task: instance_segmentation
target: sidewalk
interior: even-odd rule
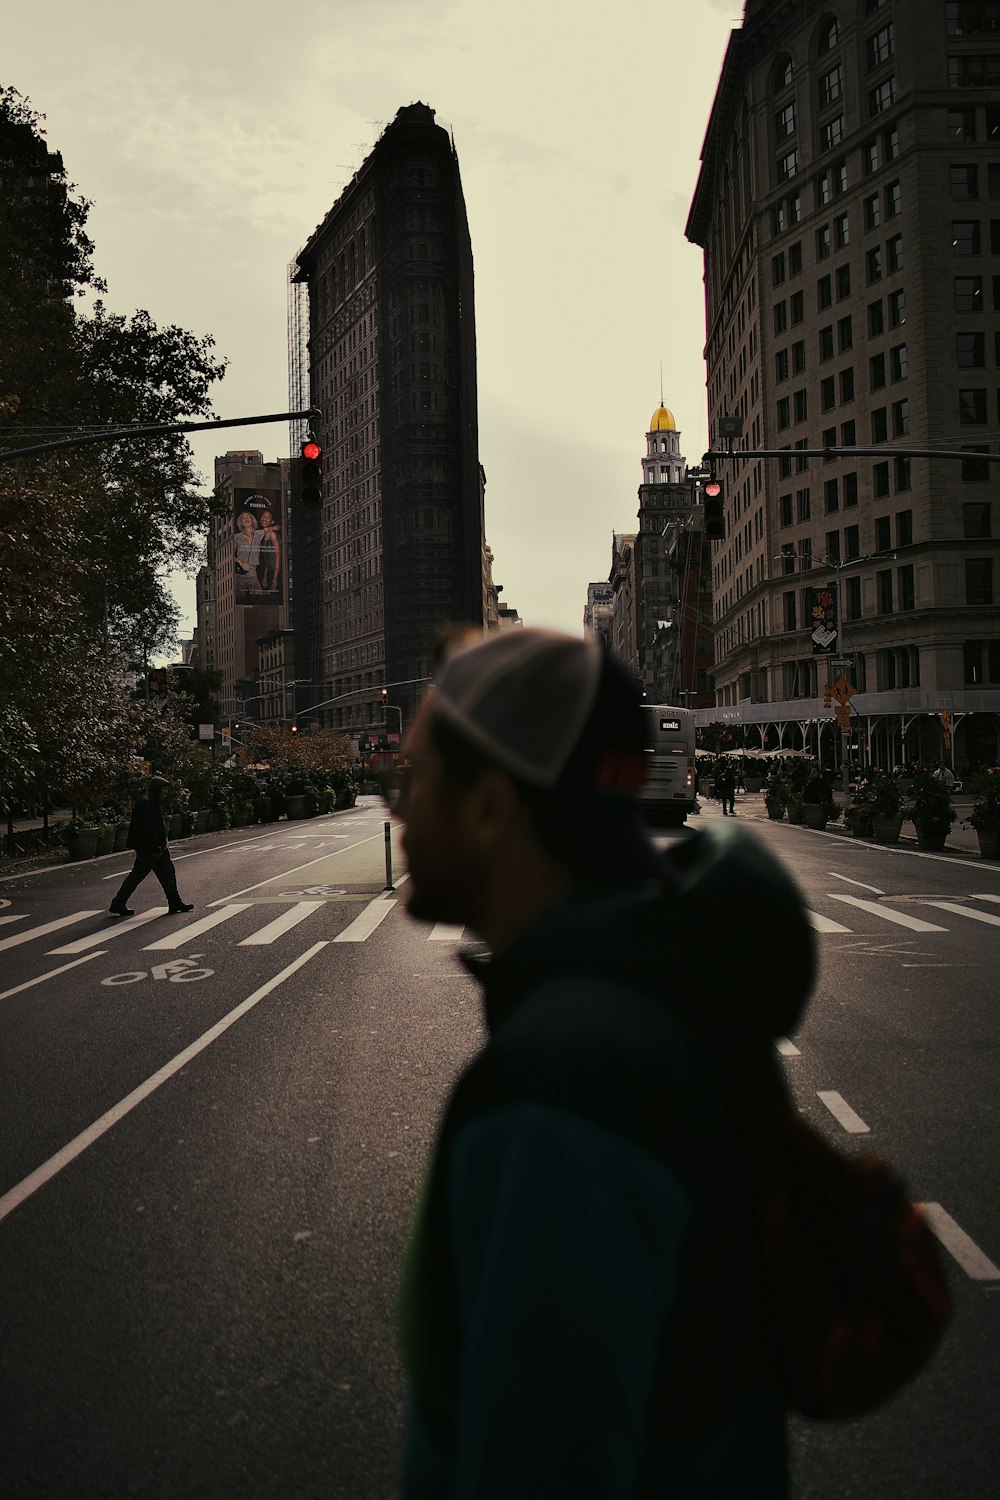
[[[962,821],[971,810],[974,800],[971,796],[959,798],[955,804],[957,816],[945,844],[945,851],[966,857],[980,858],[978,838],[974,829],[962,827]],[[736,813],[755,818],[768,819],[763,792],[736,794]],[[900,835],[899,846],[917,848],[916,831],[911,821],[905,821]],[[707,812],[710,816],[721,816],[721,804],[701,794],[699,798],[703,813]],[[828,823],[825,831],[853,841],[853,837],[841,821]],[[872,839],[859,842],[874,843]]]

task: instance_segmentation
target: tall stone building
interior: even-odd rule
[[[488,586],[483,516],[485,484],[478,453],[473,256],[454,143],[426,105],[417,104],[401,109],[297,258],[296,278],[308,285],[308,369],[311,400],[324,414],[316,435],[324,446],[324,504],[317,531],[321,584],[317,658],[316,717],[324,725],[354,733],[383,729],[383,686],[408,724],[431,671],[435,636],[450,621],[484,622]]]
[[[736,449],[784,449],[780,458],[737,458],[723,466],[726,535],[713,549],[716,694],[722,717],[788,743],[803,734],[814,744],[828,664],[823,642],[851,658],[861,755],[883,762],[942,754],[941,711],[957,725],[958,763],[995,762],[1000,748],[1000,658],[996,630],[998,468],[975,455],[998,452],[997,362],[1000,357],[1000,220],[989,215],[1000,194],[1000,53],[996,5],[928,0],[854,0],[849,4],[746,0],[742,26],[732,32],[707,131],[686,235],[704,249],[709,425],[713,448],[722,447],[721,417],[736,417],[743,428]],[[894,448],[967,451],[965,462],[907,457]],[[796,449],[856,449],[819,459],[796,457]],[[820,645],[815,638],[818,601],[826,601]]]

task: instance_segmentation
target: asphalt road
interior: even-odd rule
[[[385,885],[383,815],[373,802],[349,814],[201,838],[173,847],[182,893],[197,909],[171,918],[151,877],[134,896],[137,919],[115,923],[104,911],[128,862],[119,855],[0,883],[0,985],[0,1413],[0,1468],[5,1496],[19,1497],[342,1497],[385,1500],[393,1494],[404,1389],[394,1343],[394,1293],[413,1197],[448,1084],[481,1039],[477,992],[456,960],[461,934],[412,924]],[[1000,869],[973,857],[921,855],[750,818],[796,872],[819,931],[823,970],[803,1028],[780,1046],[799,1103],[832,1139],[894,1158],[948,1242],[958,1316],[930,1371],[887,1410],[857,1425],[793,1425],[796,1494],[814,1500],[936,1494],[954,1500],[995,1495],[1000,1449],[996,1412],[1000,1350],[996,959],[1000,937]]]

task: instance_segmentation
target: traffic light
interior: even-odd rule
[[[704,531],[707,538],[714,540],[723,538],[725,534],[722,494],[722,485],[713,471],[705,481],[703,488],[704,502]]]
[[[322,508],[323,499],[322,446],[310,436],[301,446],[301,454],[299,475],[300,483],[300,498],[303,508],[312,510]]]
[[[831,707],[832,699],[832,685],[828,683],[824,686],[823,704],[825,708]]]

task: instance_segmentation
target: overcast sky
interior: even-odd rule
[[[231,366],[214,399],[217,417],[287,410],[286,268],[400,106],[422,99],[454,133],[470,221],[476,276],[480,454],[487,476],[487,532],[504,598],[528,623],[580,632],[588,582],[609,574],[612,532],[634,530],[645,432],[662,387],[691,463],[707,448],[701,252],[683,234],[699,164],[699,154],[729,31],[740,24],[740,0],[624,0],[587,6],[552,0],[316,0],[172,0],[168,6],[141,0],[50,0],[47,5],[5,7],[0,81],[16,86],[46,118],[49,146],[62,151],[69,177],[93,204],[89,227],[113,312],[146,308],[157,321],[211,334]],[[195,437],[193,450],[208,485],[215,453],[255,445],[270,459],[288,452],[284,425]],[[193,583],[176,581],[187,634],[195,624]]]

